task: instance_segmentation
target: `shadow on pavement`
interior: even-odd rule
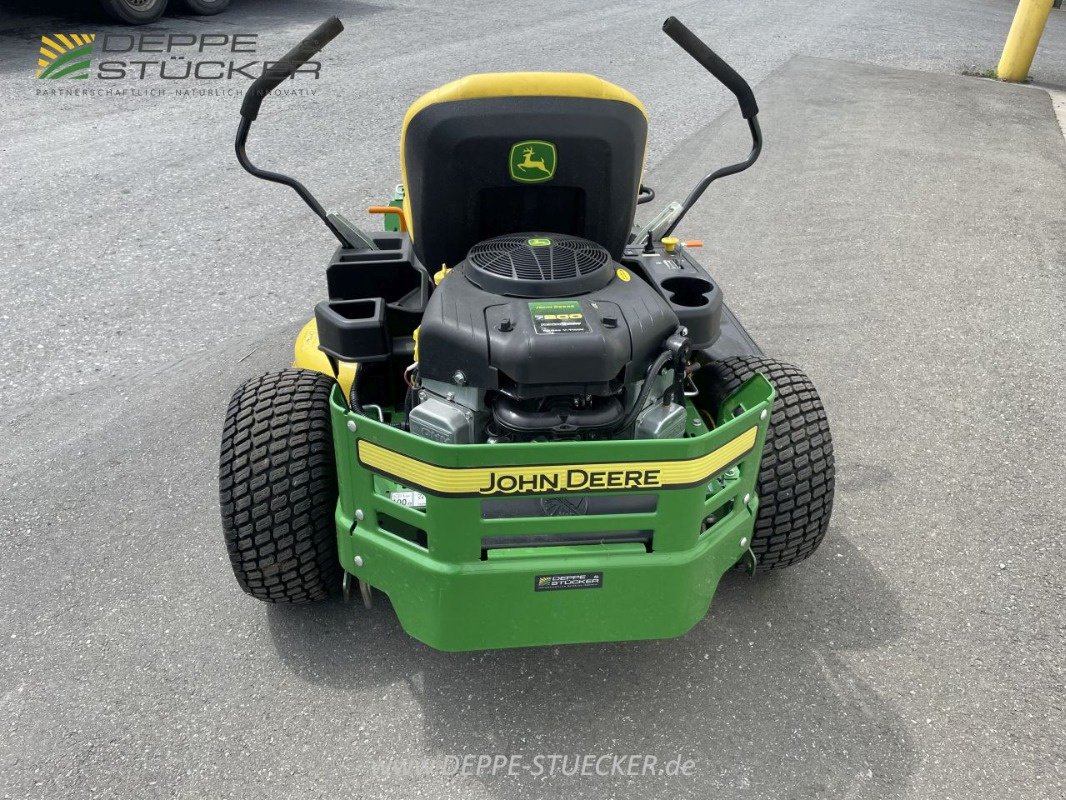
[[[536,753],[573,754],[620,752],[695,759],[697,767],[692,778],[634,778],[644,797],[676,797],[679,789],[697,789],[702,797],[715,790],[785,797],[893,797],[902,793],[917,762],[912,744],[894,705],[871,688],[854,669],[863,651],[898,638],[899,601],[875,566],[852,546],[838,523],[816,559],[786,573],[750,579],[736,572],[724,578],[710,616],[679,640],[450,654],[433,651],[404,634],[383,596],[369,613],[359,606],[269,607],[268,618],[274,644],[283,662],[303,680],[335,688],[348,697],[375,686],[405,682],[422,711],[425,758],[442,762],[445,755],[521,753],[527,764]],[[614,797],[623,778],[547,778],[520,777],[476,779],[507,797],[541,797],[546,783],[580,782],[584,797]],[[874,629],[873,619],[891,619],[893,627]]]

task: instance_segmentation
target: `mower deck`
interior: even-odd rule
[[[755,376],[725,402],[716,426],[711,431],[689,403],[688,436],[677,440],[610,441],[472,445],[439,444],[350,411],[340,388],[334,389],[331,407],[339,486],[336,522],[341,566],[354,577],[387,593],[406,632],[437,649],[452,651],[566,643],[681,636],[705,615],[721,575],[746,555],[758,502],[754,489],[775,390],[762,376]]]

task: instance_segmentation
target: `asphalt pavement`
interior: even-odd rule
[[[375,606],[266,607],[241,594],[231,576],[218,522],[214,464],[227,396],[245,377],[289,363],[293,336],[322,295],[331,237],[289,190],[256,181],[239,170],[231,152],[239,99],[228,96],[40,96],[33,74],[38,36],[53,31],[121,32],[70,6],[13,5],[0,9],[0,327],[0,797],[358,797],[1043,798],[1066,797],[1062,519],[1065,515],[1066,149],[1047,91],[961,76],[994,65],[1013,10],[1011,2],[699,3],[398,4],[245,2],[218,19],[166,18],[156,31],[257,33],[261,53],[280,54],[322,18],[336,12],[348,28],[325,52],[316,94],[268,99],[249,146],[255,160],[301,176],[326,204],[371,225],[357,209],[387,197],[398,176],[396,145],[403,108],[422,91],[471,71],[563,68],[597,73],[636,92],[651,112],[648,182],[662,201],[682,196],[702,172],[746,153],[745,125],[725,94],[657,30],[669,12],[709,39],[754,85],[767,141],[762,160],[748,173],[716,185],[686,220],[682,235],[704,239],[703,259],[764,351],[807,368],[828,406],[838,457],[838,502],[827,541],[810,561],[778,575],[726,577],[708,618],[681,640],[442,655],[406,637],[382,596]],[[418,774],[463,754],[636,754],[694,760],[691,776],[477,776]],[[1066,12],[1054,12],[1032,73],[1042,82],[1066,87]]]

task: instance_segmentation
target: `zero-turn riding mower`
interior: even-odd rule
[[[405,113],[400,141],[402,182],[391,204],[376,208],[397,230],[366,234],[341,215],[327,212],[299,181],[252,165],[245,152],[246,137],[263,99],[343,29],[332,17],[256,81],[243,101],[236,147],[239,163],[255,176],[293,187],[340,241],[326,270],[328,297],[297,337],[294,366],[249,380],[231,398],[223,435],[220,469],[222,521],[233,569],[243,590],[264,602],[301,603],[358,591],[369,606],[372,587],[387,594],[405,631],[437,649],[459,650],[679,636],[705,616],[721,575],[735,566],[771,571],[804,560],[817,548],[828,527],[834,491],[834,460],[827,418],[814,386],[798,368],[766,358],[724,302],[720,287],[673,232],[711,182],[752,166],[762,145],[755,98],[744,79],[673,17],[662,28],[670,37],[736,95],[754,144],[746,160],[706,175],[682,203],[670,203],[649,224],[634,229],[636,206],[655,197],[641,182],[647,131],[646,109],[630,92],[585,73],[474,74],[424,94]]]

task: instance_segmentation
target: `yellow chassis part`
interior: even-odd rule
[[[311,370],[336,378],[347,399],[355,374],[355,364],[350,362],[338,362],[339,371],[335,372],[329,358],[319,348],[319,339],[316,320],[312,318],[300,331],[295,342],[293,367]]]

